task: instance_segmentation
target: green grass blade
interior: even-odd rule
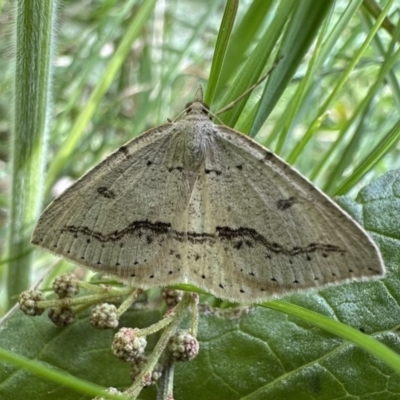
[[[368,122],[368,116],[371,114],[374,100],[379,98],[382,83],[384,84],[388,72],[393,69],[400,56],[400,48],[391,56],[386,57],[375,83],[372,85],[364,99],[357,107],[354,113],[340,133],[338,138],[328,151],[327,158],[339,147],[347,133],[352,127],[356,120],[360,118],[360,122],[352,137],[343,150],[341,150],[336,158],[336,165],[330,172],[323,189],[326,193],[330,194],[334,192],[334,188],[338,185],[345,171],[354,161],[355,155],[361,146],[365,129],[364,125]],[[371,157],[374,157],[374,151],[372,148],[369,153]]]
[[[247,60],[248,58],[253,56],[253,52],[250,50],[260,32],[265,24],[266,20],[273,5],[273,0],[253,0],[249,6],[243,17],[234,30],[229,42],[225,58],[223,63],[217,88],[217,92],[223,91],[228,85],[233,75],[237,74],[237,67]],[[279,18],[278,10],[270,24],[274,24],[275,18]]]
[[[397,144],[400,139],[400,122],[397,122],[394,126],[375,147],[369,153],[359,165],[354,170],[350,177],[349,177],[343,182],[335,190],[332,194],[336,196],[342,195],[346,193],[375,165],[379,162],[383,155],[384,155]]]
[[[221,102],[222,107],[236,99],[257,81],[265,69],[273,51],[274,47],[282,34],[284,30],[285,25],[290,17],[295,3],[292,1],[286,1],[280,3],[269,26],[267,28],[246,62],[240,70],[236,77],[233,81],[228,91]],[[239,118],[250,95],[250,93],[237,103],[233,109],[221,115],[221,120],[228,126],[235,126]],[[243,133],[248,133],[248,130],[242,130],[243,126],[239,127]],[[268,16],[264,14],[264,19]],[[279,63],[277,68],[281,67]]]
[[[383,20],[393,4],[393,0],[389,0],[385,8],[369,33],[367,37],[358,51],[350,61],[345,71],[341,76],[331,93],[319,109],[317,116],[314,119],[309,128],[297,145],[290,154],[287,160],[290,164],[294,164],[297,159],[316,131],[319,127],[321,119],[336,98],[338,94],[342,89],[349,78],[351,73],[367,50],[374,36],[379,29]]]
[[[47,380],[50,380],[64,386],[75,390],[78,392],[93,396],[101,395],[104,398],[115,400],[127,400],[129,399],[125,396],[116,395],[105,393],[103,388],[100,386],[74,377],[64,372],[51,369],[40,363],[21,356],[0,347],[0,359],[12,364],[20,367],[29,372]]]
[[[317,83],[319,84],[322,78],[319,73],[324,65],[331,63],[332,58],[331,54],[336,42],[338,41],[354,15],[362,2],[362,0],[357,0],[349,3],[330,32],[325,36],[326,28],[323,28],[320,33],[313,53],[306,72],[287,107],[281,114],[272,131],[265,142],[265,146],[271,146],[277,154],[283,155],[289,134],[295,125],[295,121],[303,113],[302,110],[309,104],[315,102],[313,94]],[[272,143],[278,138],[278,142],[275,148],[272,147]],[[324,25],[328,26],[328,19]]]
[[[221,69],[227,50],[229,41],[232,31],[238,8],[238,0],[228,0],[225,9],[218,35],[213,58],[206,94],[204,100],[206,104],[211,104],[214,98],[216,91],[221,71]]]
[[[400,374],[400,356],[380,342],[369,336],[347,325],[315,312],[299,306],[282,301],[271,301],[273,302],[264,303],[262,306],[288,314],[304,320],[324,330],[334,334],[344,339],[357,345],[374,356],[381,360]]]
[[[273,72],[265,87],[263,95],[252,127],[249,134],[253,138],[258,132],[292,78],[294,73],[301,62],[312,41],[316,36],[320,26],[326,15],[330,10],[333,3],[332,1],[317,2],[309,0],[304,0],[300,2],[296,2],[296,7],[288,25],[278,54],[285,57]]]
[[[51,186],[55,179],[74,150],[78,143],[87,124],[92,117],[98,106],[100,101],[109,88],[129,53],[133,42],[138,38],[144,25],[151,16],[156,0],[148,0],[143,2],[134,18],[131,22],[129,27],[119,46],[110,60],[104,73],[101,79],[92,93],[85,106],[76,119],[69,136],[66,142],[60,150],[51,164],[48,172],[47,185],[47,189]]]

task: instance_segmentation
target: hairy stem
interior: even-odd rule
[[[17,295],[29,286],[32,248],[30,242],[31,231],[40,211],[42,195],[46,147],[49,123],[51,96],[52,56],[53,52],[55,31],[54,27],[57,7],[57,1],[33,1],[19,0],[15,6],[15,58],[14,99],[12,145],[12,183],[10,207],[10,220],[8,236],[8,278],[7,285],[9,306],[13,303]]]

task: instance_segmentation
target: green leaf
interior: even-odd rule
[[[68,327],[62,328],[54,326],[45,313],[39,317],[28,318],[17,309],[2,325],[2,334],[0,338],[0,347],[39,363],[48,369],[68,373],[64,381],[54,381],[50,373],[38,375],[20,367],[10,364],[2,365],[0,372],[0,399],[6,399],[55,400],[53,399],[66,400],[89,399],[93,396],[83,396],[84,391],[80,384],[80,380],[108,387],[122,387],[130,385],[129,373],[131,364],[119,361],[111,354],[111,343],[116,330],[99,330],[92,327],[86,313]],[[121,326],[133,326],[141,328],[148,326],[160,319],[160,311],[130,311],[122,317]],[[156,337],[153,336],[148,339],[148,345],[150,349],[154,347]],[[154,397],[154,387],[148,390]],[[70,381],[71,375],[75,378],[76,383]],[[77,397],[77,390],[82,394]]]

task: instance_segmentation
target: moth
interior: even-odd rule
[[[145,288],[183,283],[193,284],[220,298],[241,303],[255,303],[293,291],[318,287],[344,281],[383,276],[385,269],[378,249],[360,225],[297,171],[271,152],[247,136],[226,126],[214,124],[200,86],[192,103],[188,104],[181,118],[149,130],[121,147],[83,176],[44,210],[33,233],[32,243],[66,259],[134,286]]]

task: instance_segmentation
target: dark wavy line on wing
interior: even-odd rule
[[[235,229],[226,226],[222,227],[216,227],[216,231],[214,234],[202,232],[181,232],[172,229],[171,224],[162,222],[151,222],[147,220],[142,220],[133,222],[124,229],[105,235],[100,232],[91,230],[87,227],[79,227],[72,225],[66,226],[61,229],[61,233],[68,232],[76,235],[79,233],[95,239],[101,242],[114,242],[120,240],[127,235],[148,236],[152,234],[159,236],[167,236],[181,242],[188,241],[195,244],[208,243],[213,244],[218,239],[229,242],[237,249],[241,248],[242,246],[253,247],[255,243],[260,244],[270,251],[277,254],[281,253],[290,256],[312,253],[319,251],[344,253],[345,251],[339,247],[334,245],[317,243],[312,243],[303,247],[296,246],[291,249],[286,248],[275,242],[270,242],[262,235],[252,228],[248,228],[242,227]]]

